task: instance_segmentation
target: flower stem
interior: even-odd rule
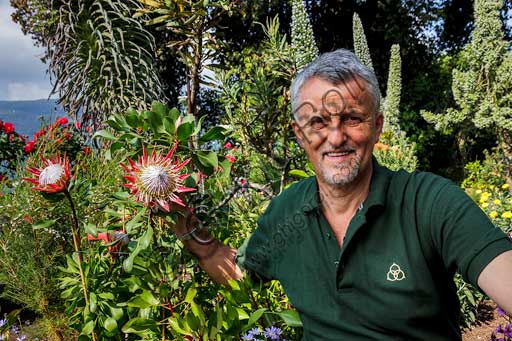
[[[81,239],[78,219],[74,203],[70,194],[67,188],[64,191],[64,193],[69,202],[72,213],[73,218],[72,229],[73,241],[74,249],[78,256],[77,258],[78,260],[77,262],[81,280],[82,288],[84,293],[84,297],[86,305],[86,309],[89,309],[89,297],[87,288],[86,281],[82,266],[82,260],[83,262],[81,251]],[[92,333],[92,340],[96,341],[96,337],[94,331]]]

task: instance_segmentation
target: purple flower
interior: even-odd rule
[[[249,332],[249,333],[243,335],[242,338],[243,341],[252,341],[254,340],[254,336]]]
[[[279,340],[281,333],[282,335],[282,331],[280,328],[273,326],[269,328],[266,328],[264,332],[264,336],[267,338],[269,338],[272,340]]]
[[[256,328],[252,328],[248,333],[254,336],[255,335],[260,335],[261,332],[259,328],[255,327]]]
[[[506,314],[506,312],[501,307],[497,306],[496,310],[499,316],[505,316]]]

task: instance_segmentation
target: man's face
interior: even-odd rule
[[[376,112],[365,81],[359,79],[355,79],[336,85],[315,76],[304,83],[299,96],[299,106],[295,114],[295,119],[292,125],[297,138],[313,165],[319,181],[330,186],[341,187],[351,183],[355,180],[371,175],[371,161],[374,144],[378,141],[383,125],[383,115]]]

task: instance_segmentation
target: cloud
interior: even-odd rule
[[[47,99],[51,90],[48,83],[23,82],[12,82],[7,84],[7,100],[24,100],[43,99]]]
[[[19,98],[28,99],[35,99],[46,98],[51,87],[49,79],[46,73],[46,65],[42,63],[40,59],[44,51],[42,48],[35,47],[31,38],[23,34],[20,26],[12,21],[11,15],[14,10],[10,5],[8,0],[0,0],[0,100],[5,99]],[[22,92],[15,94],[15,91],[27,91],[26,93]],[[33,98],[29,98],[30,95],[37,96]]]

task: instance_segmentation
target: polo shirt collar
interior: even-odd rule
[[[386,168],[380,165],[374,157],[372,157],[372,162],[373,168],[369,194],[363,205],[363,212],[366,214],[370,207],[385,207],[388,188],[391,178],[392,172]],[[309,183],[302,199],[303,204],[302,207],[304,214],[308,214],[314,211],[319,212],[320,205],[318,193],[318,184],[316,180],[316,175],[307,179]]]

